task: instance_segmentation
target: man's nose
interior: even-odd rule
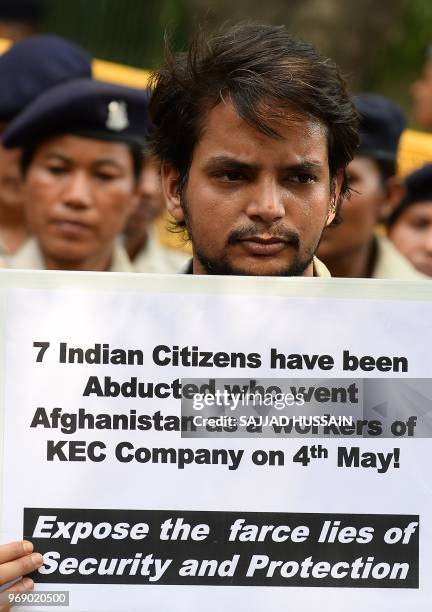
[[[271,223],[282,219],[285,215],[284,197],[278,185],[273,181],[263,181],[254,186],[250,194],[246,212],[251,219],[263,221],[267,223]]]
[[[86,208],[91,206],[91,190],[90,181],[84,172],[76,172],[71,174],[63,192],[63,202],[70,207],[79,208]]]
[[[161,188],[161,182],[160,177],[157,170],[152,166],[144,167],[141,174],[138,190],[141,197],[145,197],[150,198],[157,196]]]

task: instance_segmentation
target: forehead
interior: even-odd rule
[[[35,153],[35,157],[45,157],[51,155],[59,155],[76,162],[89,163],[93,163],[102,160],[111,160],[120,163],[126,163],[131,162],[128,146],[123,143],[118,143],[66,134],[64,135],[57,135],[43,141],[39,144]]]
[[[284,165],[298,163],[305,160],[328,164],[328,131],[326,126],[318,120],[304,115],[286,112],[277,118],[267,123],[279,134],[280,138],[271,137],[259,131],[247,123],[240,117],[231,103],[221,102],[209,111],[205,119],[200,138],[194,152],[194,157],[208,158],[214,155],[224,155],[236,157],[246,163]]]
[[[425,218],[432,219],[432,201],[420,201],[409,205],[404,212],[405,214],[402,216],[401,214],[401,219],[404,217],[408,218],[409,217],[413,218],[414,217],[421,217]]]
[[[362,175],[367,175],[380,176],[379,168],[375,160],[371,157],[364,155],[355,155],[353,159],[349,164],[347,168],[348,172],[355,172]]]

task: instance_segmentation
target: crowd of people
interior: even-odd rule
[[[164,66],[153,75],[148,91],[99,82],[92,77],[90,55],[74,44],[55,36],[37,35],[17,43],[0,57],[0,121],[2,126],[0,156],[0,233],[3,268],[23,269],[282,276],[304,276],[407,279],[420,280],[432,276],[432,165],[427,165],[404,178],[397,175],[397,147],[407,121],[399,107],[382,96],[361,93],[353,97],[335,64],[323,57],[310,45],[292,38],[284,27],[241,25],[207,40],[195,41],[188,53],[171,55]],[[0,564],[3,583],[33,571],[44,562],[29,542],[0,545]],[[161,245],[154,221],[167,211],[177,231],[186,231],[192,244],[192,257]],[[426,127],[432,127],[431,69],[428,63],[423,80],[413,87],[417,111]],[[27,578],[17,588],[32,587]]]
[[[261,273],[258,263],[272,258],[278,247],[289,251],[290,238],[276,235],[283,224],[279,215],[271,216],[271,227],[263,236],[260,228],[248,228],[256,213],[245,211],[235,231],[242,231],[243,238],[228,236],[231,241],[241,240],[244,248],[252,241],[251,268],[233,270],[221,259],[202,266],[200,257],[214,241],[233,209],[238,192],[225,188],[219,204],[208,192],[197,194],[201,202],[193,220],[186,214],[185,189],[193,180],[190,160],[173,163],[162,147],[174,146],[172,155],[181,155],[190,145],[180,133],[181,108],[191,96],[191,113],[198,113],[199,95],[217,98],[210,82],[194,83],[179,58],[172,79],[189,78],[200,91],[186,91],[183,101],[180,88],[172,93],[164,90],[169,75],[167,66],[157,73],[148,91],[96,81],[92,75],[92,57],[77,45],[54,35],[33,35],[16,43],[0,57],[0,131],[0,266],[4,268],[163,273]],[[432,165],[426,165],[405,177],[398,176],[397,159],[399,141],[407,122],[404,113],[395,103],[381,95],[362,92],[348,98],[359,118],[359,143],[353,146],[353,158],[341,169],[348,182],[337,202],[336,216],[313,245],[314,266],[335,277],[364,278],[421,279],[432,275],[432,206]],[[432,127],[432,63],[428,56],[422,78],[412,87],[416,118],[426,128]],[[168,219],[167,210],[192,242],[193,260],[188,264],[188,250],[166,246],[160,220]],[[225,117],[227,124],[214,127],[227,135],[227,125],[237,141],[244,127],[256,128],[257,148],[268,128],[233,104],[238,124]],[[276,188],[270,194],[250,194],[252,207],[261,205],[255,201],[261,197],[283,201]],[[282,267],[269,273],[303,275],[302,267],[289,269]],[[233,172],[228,167],[224,182],[238,186],[241,180],[232,180]],[[163,128],[171,131],[158,150],[158,136]],[[222,87],[228,87],[231,69],[227,64]],[[299,128],[298,142],[305,142],[304,127]],[[278,138],[269,141],[270,149],[276,150]],[[257,240],[247,241],[247,233],[256,234]],[[205,154],[203,139],[197,150]],[[175,179],[175,172],[180,172],[180,184]]]
[[[177,273],[188,259],[184,253],[160,245],[153,224],[164,211],[158,163],[145,149],[149,128],[147,91],[105,83],[92,79],[91,56],[74,44],[55,36],[35,35],[17,43],[0,58],[0,77],[7,85],[0,92],[0,119],[2,127],[0,154],[0,246],[3,267],[18,269],[42,269]]]

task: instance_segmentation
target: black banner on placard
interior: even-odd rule
[[[44,554],[44,566],[33,575],[37,582],[52,583],[253,586],[267,586],[383,588],[419,588],[419,516],[410,515],[228,512],[199,512],[195,511],[26,508],[24,512],[24,537],[33,541],[36,550]]]

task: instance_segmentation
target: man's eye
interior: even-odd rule
[[[431,223],[428,219],[416,219],[418,220],[413,220],[410,224],[412,228],[418,231],[421,231],[426,230],[430,227]]]
[[[48,166],[47,169],[52,175],[59,176],[66,173],[67,171],[67,169],[63,166]]]
[[[117,175],[111,174],[113,173],[103,172],[97,172],[96,175],[97,178],[102,181],[107,182],[114,180],[117,178]]]
[[[225,182],[237,182],[242,181],[246,178],[244,173],[240,171],[233,170],[231,171],[220,172],[216,174],[216,178],[217,178]]]
[[[310,174],[306,174],[300,173],[302,174],[298,174],[292,175],[288,177],[288,181],[291,182],[305,184],[312,183],[316,181],[316,176]]]

